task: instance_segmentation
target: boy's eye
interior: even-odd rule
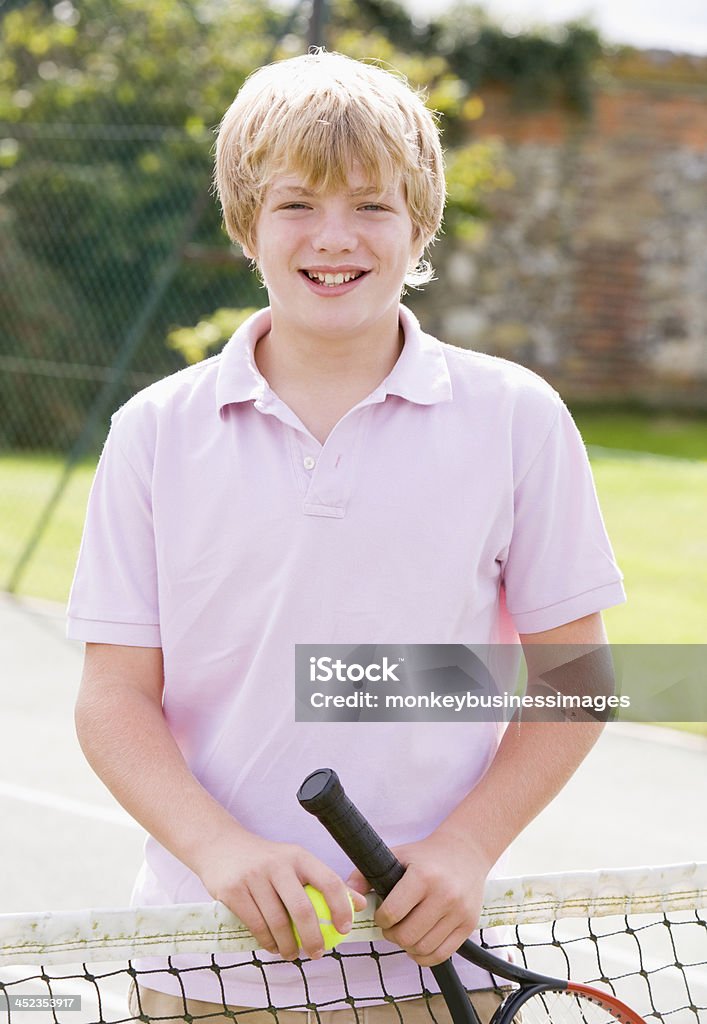
[[[284,211],[295,211],[311,209],[311,205],[303,202],[293,201],[284,203],[278,208]],[[389,208],[379,203],[372,202],[363,204],[358,208],[366,211],[381,212],[385,211]]]

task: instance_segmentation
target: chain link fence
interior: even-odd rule
[[[211,194],[214,130],[178,112],[173,124],[139,123],[150,116],[143,107],[133,123],[119,95],[113,108],[104,95],[51,120],[22,119],[0,122],[0,555],[0,589],[58,600],[66,599],[92,472],[112,412],[137,390],[185,365],[184,356],[167,342],[173,328],[193,324],[216,309],[263,305],[262,287],[222,231],[217,203]],[[258,38],[253,66],[273,58],[279,39],[296,28],[307,30],[307,7],[301,4],[279,20],[270,39]],[[38,8],[35,23],[52,31],[57,17]],[[6,39],[22,24],[0,10]],[[38,79],[53,73],[46,60],[38,63]],[[37,45],[36,28],[32,26],[26,49]],[[234,93],[244,75],[233,74],[230,82]],[[22,89],[11,98],[22,107]],[[97,25],[83,24],[82,31],[90,33]],[[100,32],[110,27],[98,18]]]
[[[28,504],[13,488],[4,492],[2,517],[13,537],[4,567],[5,585],[14,590],[28,561],[27,545],[42,532],[54,487],[82,457],[95,452],[112,412],[138,389],[184,365],[183,357],[166,344],[170,328],[193,323],[213,308],[256,305],[260,285],[220,236],[216,203],[209,197],[212,137],[189,138],[179,131],[100,127],[88,129],[34,126],[22,135],[23,165],[2,194],[0,229],[2,264],[0,358],[0,444],[19,471],[21,453],[44,453],[45,473],[27,475],[36,522],[26,519]]]

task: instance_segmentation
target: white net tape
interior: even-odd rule
[[[257,949],[257,944],[243,924],[220,902],[159,907],[0,915],[0,965],[40,963],[44,965],[99,960],[103,962],[147,955],[171,955],[180,953],[241,952]],[[620,915],[642,915],[686,911],[707,906],[707,862],[668,866],[493,879],[487,884],[481,927],[517,925],[557,921],[567,918],[595,918]],[[366,910],[357,914],[347,941],[369,941],[382,937],[372,920],[376,902],[370,896]]]

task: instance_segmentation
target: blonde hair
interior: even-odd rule
[[[214,184],[221,203],[225,225],[231,240],[255,252],[255,226],[266,188],[277,173],[301,173],[305,187],[327,191],[344,187],[353,164],[360,166],[374,188],[382,190],[402,179],[414,232],[421,251],[433,243],[441,225],[445,197],[443,154],[435,116],[401,76],[370,63],[358,61],[341,54],[320,50],[262,67],[247,79],[224,116],[218,132]],[[419,285],[431,279],[433,270],[425,260],[406,276],[406,284]]]

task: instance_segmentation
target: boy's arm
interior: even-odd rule
[[[294,918],[305,952],[312,957],[322,954],[322,939],[315,914],[302,886],[308,882],[323,892],[337,929],[344,932],[351,928],[351,912],[344,883],[334,872],[302,847],[267,840],[244,829],[200,784],[189,769],[167,725],[162,711],[163,669],[161,649],[87,643],[83,675],[76,710],[77,734],[88,761],[116,798],[142,826],[201,879],[211,896],[228,905],[255,935],[262,947],[291,960],[298,955],[289,917]],[[358,910],[364,901],[356,896]]]
[[[597,740],[604,725],[600,722],[542,722],[522,721],[508,726],[493,762],[481,780],[441,825],[424,840],[396,848],[397,857],[408,867],[405,875],[382,905],[375,918],[387,937],[404,948],[422,966],[436,965],[451,955],[476,927],[482,904],[484,884],[489,871],[512,841],[560,791]],[[547,667],[543,653],[536,645],[603,645],[607,641],[599,612],[546,632],[521,636],[530,676]],[[357,871],[347,881],[361,893],[370,888]]]

